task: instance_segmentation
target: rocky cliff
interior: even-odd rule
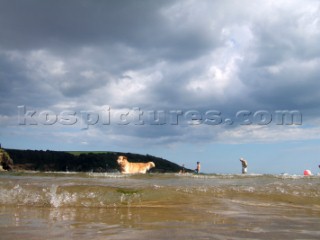
[[[3,149],[0,148],[0,171],[12,170],[13,168],[13,161],[10,157],[8,153]]]

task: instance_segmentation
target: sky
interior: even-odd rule
[[[248,173],[267,174],[303,174],[304,169],[309,169],[316,175],[320,170],[320,107],[320,1],[313,0],[227,1],[188,0],[184,1],[149,1],[133,0],[129,1],[71,0],[44,1],[38,0],[1,0],[0,5],[0,140],[3,148],[21,149],[105,151],[130,152],[158,156],[195,170],[197,160],[201,162],[201,173],[241,173],[240,156],[248,160]]]

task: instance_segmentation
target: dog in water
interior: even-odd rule
[[[149,170],[155,166],[154,162],[141,163],[137,163],[129,162],[126,156],[119,156],[117,160],[117,162],[120,167],[120,169],[121,173],[128,174],[142,173],[144,174]]]

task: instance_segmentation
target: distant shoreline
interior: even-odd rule
[[[191,170],[183,167],[175,163],[165,159],[150,155],[146,155],[130,153],[107,151],[67,151],[37,150],[3,149],[9,154],[13,161],[13,171],[19,171],[23,170],[32,171],[49,171],[66,172],[70,171],[79,172],[118,172],[117,156],[124,155],[128,157],[129,161],[134,162],[146,162],[153,161],[156,166],[149,172],[165,173],[170,172],[177,173],[183,170],[186,172],[194,172]]]

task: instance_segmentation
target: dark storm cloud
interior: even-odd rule
[[[26,0],[28,1],[2,1],[1,6],[1,28],[3,31],[2,45],[14,48],[42,48],[55,43],[60,44],[74,45],[91,44],[104,42],[107,43],[116,39],[121,39],[124,41],[133,37],[138,28],[139,33],[143,32],[143,28],[148,29],[155,21],[155,11],[158,7],[149,2],[135,1],[128,1],[124,2],[116,1],[52,1],[54,2]]]
[[[13,115],[17,113],[17,105],[33,105],[35,102],[37,107],[45,107],[52,104],[52,99],[56,99],[60,97],[58,92],[53,90],[44,79],[34,79],[32,74],[28,68],[25,63],[25,59],[13,59],[14,57],[7,54],[0,54],[0,67],[2,70],[0,71],[1,89],[0,99],[1,113],[6,114]]]
[[[17,51],[25,62],[20,62],[15,59],[11,60],[11,67],[16,69],[7,74],[6,80],[2,82],[4,89],[6,84],[14,84],[22,86],[33,86],[32,91],[27,91],[23,94],[30,95],[30,101],[35,96],[34,92],[45,93],[38,85],[43,85],[43,81],[47,82],[47,87],[52,88],[52,92],[59,92],[66,97],[82,97],[93,89],[103,86],[119,78],[127,70],[143,69],[160,61],[181,61],[198,57],[211,47],[214,40],[202,30],[194,27],[190,28],[182,22],[168,21],[162,10],[175,3],[171,1],[124,1],[56,1],[52,2],[27,0],[22,2],[18,1],[1,1],[0,6],[0,26],[1,32],[0,49],[6,53],[10,51]],[[52,56],[64,63],[66,74],[52,76],[48,73],[39,74],[38,68]],[[95,78],[86,79],[78,73],[83,70],[89,70],[97,73]],[[31,68],[29,62],[33,60],[34,51],[45,50],[45,52]],[[37,79],[40,84],[28,84],[29,78]],[[166,81],[175,81],[172,76],[166,76]],[[60,100],[56,98],[47,101],[54,103]],[[20,94],[11,92],[15,88],[7,87],[12,90],[8,94]],[[15,73],[21,74],[19,78]],[[168,91],[163,92],[169,95]]]
[[[65,51],[84,46],[95,46],[112,45],[116,43],[125,45],[151,52],[156,57],[167,57],[175,59],[190,58],[201,53],[210,46],[210,41],[205,36],[202,31],[187,28],[182,29],[178,26],[166,22],[161,10],[170,4],[175,3],[168,1],[143,1],[139,0],[129,1],[89,1],[85,0],[77,1],[72,0],[62,1],[47,1],[27,0],[25,1],[2,1],[0,4],[0,27],[2,36],[0,42],[1,47],[7,49],[15,49],[24,50],[48,48],[57,51]]]

